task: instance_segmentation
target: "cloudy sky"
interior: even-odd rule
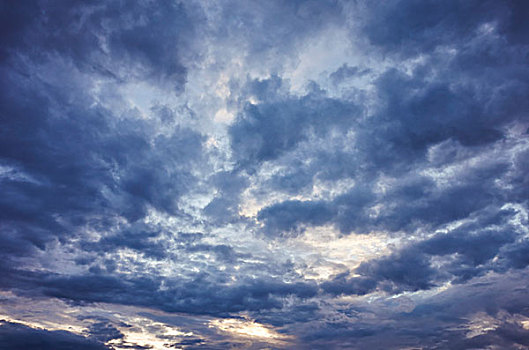
[[[264,1],[223,0],[215,1],[139,0],[135,1],[1,0],[0,11],[0,349],[100,349],[529,349],[529,4],[526,0]]]

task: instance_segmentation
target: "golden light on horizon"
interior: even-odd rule
[[[219,319],[217,320],[213,320],[209,322],[209,326],[224,332],[230,333],[237,336],[252,338],[256,338],[262,341],[275,342],[284,342],[292,339],[293,337],[288,335],[282,334],[276,331],[272,328],[256,322],[252,320],[240,319]]]

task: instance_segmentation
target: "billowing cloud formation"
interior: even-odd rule
[[[64,331],[48,331],[39,329],[35,329],[19,324],[8,322],[3,322],[0,326],[0,339],[2,342],[0,348],[5,349],[19,349],[28,348],[51,349],[71,349],[73,348],[87,350],[96,350],[107,349],[103,344],[95,341],[88,340],[80,336]]]
[[[529,6],[523,1],[388,1],[377,4],[361,1],[273,1],[263,2],[137,1],[55,2],[7,2],[0,6],[0,319],[0,348],[23,349],[30,347],[95,349],[248,348],[438,349],[501,348],[524,349],[529,347],[529,316],[527,303],[529,167]]]

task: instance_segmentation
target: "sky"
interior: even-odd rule
[[[254,349],[529,349],[529,2],[522,0],[307,0],[207,0],[107,0],[0,0],[0,350]]]

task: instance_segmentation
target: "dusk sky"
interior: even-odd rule
[[[529,0],[308,0],[170,0],[92,1],[70,0],[0,0],[0,350],[251,349],[529,349]]]

